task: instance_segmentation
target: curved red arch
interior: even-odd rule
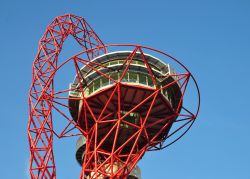
[[[29,104],[28,136],[30,148],[30,172],[31,178],[56,178],[56,169],[52,145],[53,143],[53,126],[51,110],[52,102],[50,99],[54,90],[53,78],[58,66],[58,57],[61,51],[64,42],[69,35],[73,36],[74,38],[83,49],[83,50],[95,48],[97,50],[93,50],[87,54],[88,58],[91,59],[102,53],[107,53],[103,43],[84,18],[69,14],[64,14],[66,15],[56,17],[49,25],[39,43],[38,52],[33,63],[32,70],[32,83],[30,88],[28,100]]]

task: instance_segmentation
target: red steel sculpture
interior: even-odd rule
[[[161,51],[148,47],[138,45],[124,44],[105,45],[83,18],[71,14],[67,14],[55,18],[48,26],[44,35],[40,41],[37,55],[32,66],[32,82],[29,94],[29,109],[28,136],[30,148],[30,174],[32,179],[46,179],[56,178],[56,168],[53,150],[53,136],[60,138],[80,135],[77,145],[76,159],[82,167],[80,178],[101,178],[140,178],[140,172],[136,164],[142,158],[146,151],[160,150],[172,144],[184,135],[190,128],[198,115],[200,103],[200,96],[197,84],[189,70],[176,59]],[[68,63],[72,63],[75,70],[75,78],[68,89],[56,91],[55,74]],[[84,50],[61,63],[58,59],[64,42],[70,34]],[[67,123],[59,132],[54,129],[52,116],[56,111]],[[192,101],[190,105],[186,95]],[[119,51],[123,48],[127,51]]]

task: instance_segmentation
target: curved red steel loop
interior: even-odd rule
[[[58,67],[58,56],[60,53],[64,42],[69,35],[73,36],[80,46],[85,50],[94,48],[95,50],[88,51],[87,55],[90,60],[102,54],[107,52],[106,48],[95,32],[89,25],[84,18],[69,14],[56,17],[49,25],[40,41],[37,55],[35,58],[32,68],[32,82],[29,93],[29,108],[28,137],[30,148],[30,174],[32,179],[39,178],[50,178],[48,179],[56,178],[56,169],[52,145],[53,145],[53,135],[54,133],[53,128],[52,113],[51,115],[54,88],[53,79]]]

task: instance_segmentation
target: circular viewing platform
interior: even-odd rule
[[[119,126],[119,134],[116,143],[116,148],[123,147],[120,154],[125,156],[129,153],[133,146],[133,141],[127,142],[134,133],[145,123],[145,131],[141,133],[137,145],[138,151],[150,142],[156,135],[156,141],[161,139],[168,134],[173,122],[176,118],[181,105],[181,91],[175,71],[170,66],[159,59],[148,54],[134,53],[130,51],[115,51],[117,52],[108,53],[98,57],[89,62],[80,69],[80,75],[76,76],[74,81],[70,86],[71,90],[69,94],[70,97],[69,102],[70,112],[73,118],[83,130],[89,129],[95,124],[97,117],[102,122],[98,124],[98,131],[97,142],[102,142],[102,149],[108,151],[112,151],[112,146],[117,134],[112,129],[120,115],[121,120]],[[83,95],[91,111],[83,104]],[[112,131],[103,143],[103,137],[110,131]],[[152,105],[153,95],[157,94]],[[117,87],[119,82],[119,92]],[[102,118],[99,116],[106,116]]]
[[[115,84],[115,81],[119,81],[123,84],[133,85],[140,86],[145,88],[154,89],[157,87],[161,88],[177,79],[175,71],[171,67],[170,65],[163,62],[159,59],[148,54],[144,54],[151,69],[152,73],[156,80],[156,85],[154,84],[147,67],[140,53],[136,53],[133,58],[130,64],[127,72],[123,76],[123,72],[128,64],[127,59],[131,53],[131,51],[117,51],[100,56],[92,60],[89,66],[84,66],[81,70],[81,75],[84,79],[80,84],[77,76],[74,81],[70,86],[72,88],[79,88],[79,85],[82,84],[84,89],[84,96],[87,97],[93,95],[98,92]],[[169,88],[162,89],[161,92],[165,98],[169,101],[172,107],[176,107],[180,99],[180,93],[178,81]],[[83,94],[76,90],[71,91],[69,95],[75,97],[79,97]],[[106,77],[100,74],[100,72],[106,75]],[[172,94],[177,92],[177,94]],[[111,78],[115,80],[111,80]]]

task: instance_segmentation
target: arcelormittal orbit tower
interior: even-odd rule
[[[188,69],[176,59],[168,54],[150,47],[128,44],[104,44],[83,17],[67,14],[55,18],[48,26],[43,36],[39,42],[38,52],[32,65],[32,82],[29,94],[29,110],[28,135],[30,150],[30,174],[32,179],[56,179],[56,166],[54,157],[53,142],[55,138],[73,137],[78,135],[75,158],[82,168],[79,179],[111,179],[120,178],[141,179],[141,170],[136,164],[144,156],[145,152],[164,149],[179,139],[190,129],[198,114],[200,102],[199,91],[196,81]],[[59,56],[65,41],[69,36],[73,37],[83,51],[67,59],[60,60]],[[74,70],[73,74],[66,68],[70,67]],[[68,77],[72,80],[62,83]],[[68,88],[58,89],[66,84]]]

